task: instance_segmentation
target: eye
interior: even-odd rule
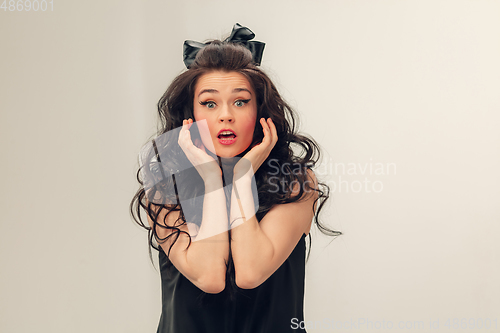
[[[207,106],[208,109],[212,109],[215,108],[216,105],[215,102],[211,101],[207,101],[203,102],[200,102],[198,103],[204,106]]]
[[[235,103],[236,106],[241,107],[248,103],[251,100],[249,99],[245,100],[237,100]]]

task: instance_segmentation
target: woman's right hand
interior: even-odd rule
[[[203,145],[200,141],[198,148],[193,142],[189,130],[193,122],[191,118],[187,120],[183,120],[183,125],[179,134],[178,143],[188,159],[196,169],[205,183],[215,181],[221,181],[222,177],[222,172],[218,163],[214,158],[207,154]]]

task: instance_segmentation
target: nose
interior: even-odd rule
[[[218,116],[218,121],[221,123],[226,122],[230,123],[234,122],[234,117],[230,109],[227,105],[224,105],[224,106],[220,108],[220,112]]]

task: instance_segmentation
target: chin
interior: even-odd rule
[[[229,152],[220,152],[216,155],[222,158],[232,158],[240,155],[241,153],[238,154]]]
[[[243,150],[241,146],[238,148],[234,147],[230,147],[221,145],[222,146],[223,147],[218,147],[216,146],[221,144],[217,143],[219,142],[214,142],[215,153],[210,150],[207,149],[211,154],[219,157],[224,158],[243,157],[250,149],[250,144],[244,149]]]
[[[224,158],[231,158],[239,155],[234,152],[234,150],[231,151],[226,149],[227,150],[217,150],[214,152],[210,150],[205,150],[211,154],[208,154],[215,158],[217,157]]]

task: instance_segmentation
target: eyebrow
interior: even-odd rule
[[[201,94],[206,93],[213,93],[218,94],[219,92],[218,90],[214,89],[204,89],[198,94],[198,98]],[[246,91],[252,95],[252,94],[249,89],[243,88],[237,88],[233,89],[232,93],[240,92],[242,91]]]

